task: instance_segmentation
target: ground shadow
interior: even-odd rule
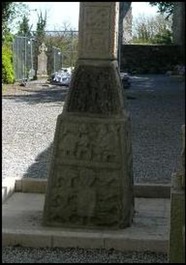
[[[3,95],[3,98],[13,100],[17,102],[25,102],[29,104],[49,103],[56,102],[64,102],[68,93],[69,89],[68,87],[64,87],[54,86],[54,87],[50,88],[52,87],[47,88],[45,87],[41,87],[36,89],[26,88],[22,89],[23,94],[25,91],[26,93],[25,94],[13,95]]]
[[[50,165],[53,148],[53,141],[47,148],[36,156],[34,163],[29,166],[26,172],[23,176],[23,178],[29,178],[42,179],[46,179],[48,178]]]

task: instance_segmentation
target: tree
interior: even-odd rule
[[[133,38],[132,42],[134,43],[153,44],[171,44],[172,42],[172,21],[170,20],[166,20],[164,15],[159,15],[153,16],[149,16],[141,15],[134,19],[133,24]]]
[[[13,60],[12,45],[13,37],[11,33],[9,32],[7,32],[4,37],[4,40],[2,46],[2,82],[6,84],[10,84],[14,82],[15,78],[14,73]]]
[[[35,35],[37,39],[40,43],[42,42],[45,36],[45,31],[47,23],[47,13],[45,10],[45,14],[44,17],[42,12],[39,13],[41,14],[38,14],[38,21],[37,23]]]
[[[22,19],[25,14],[26,16],[29,10],[27,5],[21,2],[3,2],[1,3],[2,9],[2,31],[3,37],[6,33],[7,32],[12,32],[16,27],[19,23],[21,19]]]
[[[150,2],[148,3],[152,6],[157,6],[158,10],[159,13],[162,14],[166,14],[168,15],[164,18],[168,19],[169,19],[169,18],[173,13],[174,6],[174,2]]]
[[[5,32],[7,28],[7,24],[10,17],[13,11],[12,9],[13,3],[14,2],[1,2],[2,16],[2,27],[3,33]]]
[[[157,44],[171,44],[172,42],[172,32],[170,30],[166,29],[165,30],[155,35],[152,41],[152,43]]]
[[[2,9],[1,7],[2,13],[2,24],[5,25],[9,18],[11,14],[12,10],[11,11],[11,6],[13,2],[1,2],[1,5]]]
[[[48,32],[47,33],[45,37],[45,42],[48,47],[49,47],[48,52],[48,58],[52,63],[55,51],[59,50],[61,53],[61,60],[63,67],[65,67],[74,66],[77,59],[77,54],[78,36],[77,32],[73,29],[69,21],[64,21],[61,27],[54,27],[54,31]],[[52,64],[51,64],[48,71],[51,72],[53,69]]]
[[[29,24],[29,20],[24,14],[22,22],[20,23],[19,28],[17,35],[22,36],[29,36],[29,38],[32,34],[31,31],[32,25],[30,28]]]
[[[47,13],[46,10],[44,16],[42,12],[41,11],[38,15],[38,20],[36,28],[36,32],[34,32],[33,36],[35,41],[34,50],[34,56],[35,54],[34,63],[34,68],[36,69],[36,73],[37,71],[38,60],[39,48],[40,46],[44,40],[45,36],[45,32],[47,23]],[[36,77],[37,76],[33,77],[36,78]]]

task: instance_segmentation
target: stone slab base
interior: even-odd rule
[[[134,195],[135,197],[152,198],[170,198],[170,184],[154,184],[145,183],[141,184],[134,184]],[[18,192],[37,193],[45,193],[46,191],[47,181],[48,183],[47,179],[38,179],[30,178],[26,178],[21,180],[17,180],[15,183],[15,191]]]
[[[60,228],[43,226],[42,224],[42,216],[44,201],[44,194],[24,193],[19,193],[15,192],[3,205],[2,210],[2,246],[19,245],[27,247],[73,247],[114,249],[124,251],[150,251],[167,253],[168,239],[168,225],[170,201],[169,199],[157,199],[135,198],[135,214],[132,226],[118,231],[114,230],[97,230]]]

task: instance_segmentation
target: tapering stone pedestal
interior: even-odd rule
[[[43,217],[43,224],[51,226],[94,228],[108,228],[119,229],[130,226],[133,217],[134,207],[132,164],[132,155],[130,133],[130,119],[125,109],[122,87],[116,59],[115,38],[117,31],[118,3],[112,2],[108,3],[102,2],[97,3],[91,2],[82,2],[80,6],[80,53],[71,82],[70,89],[62,114],[58,117],[54,141],[54,147],[47,190],[46,194]],[[91,55],[86,43],[92,43],[93,49]],[[103,24],[101,29],[99,23],[94,23],[95,17]],[[102,39],[103,39],[107,46],[103,46]],[[103,37],[107,36],[108,44]],[[106,24],[108,28],[104,30]],[[95,40],[91,39],[94,35]],[[88,38],[86,42],[84,38]]]

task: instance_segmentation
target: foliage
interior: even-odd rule
[[[170,30],[166,29],[163,32],[156,34],[152,40],[152,43],[155,44],[168,44],[166,45],[172,44],[172,32]]]
[[[166,20],[164,15],[149,16],[145,16],[144,14],[136,18],[133,22],[133,36],[132,43],[151,44],[171,44],[172,42],[172,21],[170,20]]]
[[[5,32],[7,28],[7,24],[10,17],[12,13],[13,12],[12,7],[13,2],[1,2],[2,18],[2,28],[3,32]]]
[[[13,36],[9,31],[7,32],[6,32],[5,36],[4,34],[3,43],[4,43],[8,45],[11,45],[9,44],[13,42]]]
[[[34,42],[33,48],[35,57],[34,58],[34,68],[36,71],[37,73],[38,60],[39,48],[42,43],[43,42],[44,42],[45,37],[45,33],[47,22],[47,13],[46,10],[44,16],[42,12],[38,13],[38,19],[37,23],[36,30],[33,34]],[[35,79],[38,77],[34,76],[34,80]]]
[[[30,36],[32,35],[31,31],[32,25],[30,28],[29,24],[29,20],[24,14],[22,22],[20,23],[19,28],[17,35],[22,36]]]
[[[45,10],[45,14],[44,17],[42,12],[39,13],[41,14],[38,14],[38,20],[36,28],[35,36],[39,42],[41,44],[45,36],[45,31],[47,23],[47,14]]]
[[[46,44],[49,48],[51,53],[53,53],[52,47],[55,47],[59,49],[59,50],[62,54],[62,61],[63,67],[65,67],[74,66],[77,59],[77,54],[78,36],[74,32],[69,30],[70,31],[56,31],[55,34],[47,34],[46,37],[45,42]]]
[[[159,13],[162,14],[167,14],[166,19],[170,19],[169,18],[173,13],[174,6],[174,2],[150,2],[148,3],[152,6],[157,6],[158,10]]]
[[[45,10],[45,14],[43,18],[43,14],[41,11],[39,15],[38,13],[38,20],[36,30],[33,35],[34,35],[36,43],[36,54],[38,55],[39,50],[39,46],[41,45],[44,40],[45,36],[45,31],[47,23],[47,14]]]
[[[56,47],[61,51],[62,55],[62,63],[63,67],[70,67],[74,66],[77,59],[77,54],[78,38],[78,34],[73,30],[71,25],[68,21],[64,21],[61,27],[62,28],[55,28],[55,30],[54,32],[50,32],[50,34],[47,34],[45,39],[46,41],[46,45],[51,48],[55,46]],[[51,51],[52,53],[52,48]]]
[[[14,77],[13,63],[12,56],[11,44],[7,42],[6,41],[3,45],[2,50],[2,82],[6,84],[9,84],[14,83],[15,78]]]
[[[11,15],[12,12],[11,7],[11,6],[13,2],[1,2],[2,18],[2,26],[4,30],[6,26],[6,24],[8,20]]]
[[[26,16],[28,12],[28,6],[25,4],[21,2],[3,2],[1,3],[2,9],[2,29],[3,37],[6,33],[6,32],[15,30],[16,26],[17,25],[21,22],[20,21],[24,15]]]

